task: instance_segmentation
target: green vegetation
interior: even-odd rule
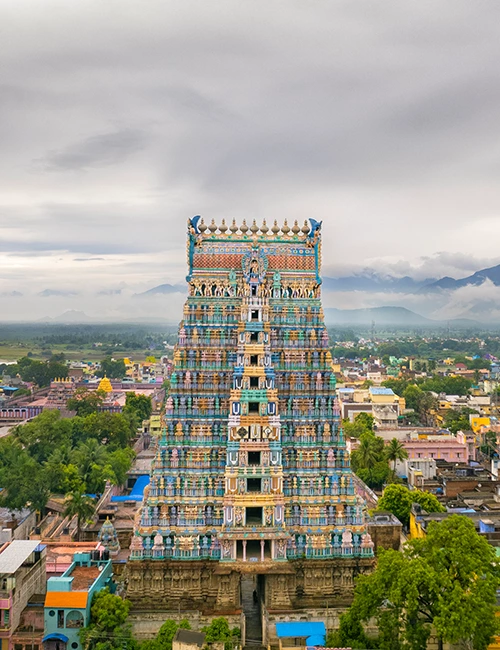
[[[23,381],[35,383],[39,387],[43,387],[48,386],[53,379],[67,377],[68,373],[68,369],[60,355],[55,356],[53,354],[47,361],[40,361],[34,360],[28,357],[22,357],[14,364],[8,366],[2,365],[0,371],[4,372],[13,376],[20,375]]]
[[[144,641],[140,646],[140,650],[172,650],[172,643],[178,628],[190,630],[191,628],[189,621],[185,618],[178,623],[171,619],[167,619],[162,625],[155,639]],[[202,628],[206,635],[205,639],[206,643],[223,642],[226,650],[230,650],[240,637],[240,632],[239,628],[230,629],[227,619],[223,617],[213,619],[209,626]]]
[[[445,427],[455,434],[459,431],[469,431],[470,429],[469,414],[477,414],[478,412],[467,407],[462,408],[457,410],[451,409],[445,414],[444,423]]]
[[[426,538],[410,540],[401,551],[387,550],[381,552],[376,570],[372,574],[358,577],[353,605],[341,618],[340,630],[328,636],[327,645],[331,647],[373,648],[377,647],[381,650],[425,650],[431,631],[435,629],[438,639],[438,648],[442,650],[444,643],[458,644],[462,647],[485,650],[497,629],[496,616],[496,592],[500,584],[500,571],[494,548],[475,531],[473,522],[462,516],[454,515],[439,524],[431,521]],[[378,640],[368,639],[361,624],[375,618],[379,631]]]
[[[403,485],[391,484],[385,488],[382,496],[379,500],[377,510],[390,512],[396,516],[406,527],[409,523],[411,508],[414,503],[418,504],[429,513],[438,512],[445,512],[446,509],[441,505],[435,495],[425,491],[415,490],[410,490]]]
[[[130,601],[124,600],[118,596],[110,593],[108,589],[103,589],[94,595],[91,607],[91,618],[89,626],[80,630],[80,639],[83,646],[87,650],[121,650],[125,647],[129,650],[136,650],[138,645],[131,635],[131,630],[127,620],[131,605]]]
[[[124,377],[126,373],[126,367],[123,359],[113,360],[110,356],[103,359],[100,364],[100,369],[96,373],[97,376],[102,377],[106,376],[111,379],[120,379]]]
[[[139,424],[143,421],[150,418],[152,411],[152,401],[150,396],[146,395],[137,394],[133,392],[128,392],[126,395],[126,403],[123,412],[135,418]]]
[[[240,636],[240,632],[239,628],[230,629],[227,619],[223,617],[219,617],[212,620],[211,624],[209,626],[202,628],[202,631],[206,633],[205,639],[206,643],[223,642],[226,650],[232,648],[236,641],[238,641]]]
[[[397,461],[401,461],[408,458],[408,454],[406,450],[403,446],[397,439],[398,438],[393,438],[388,445],[385,450],[386,456],[388,461],[393,463],[392,470],[392,479],[395,480],[396,472],[395,474],[396,465]]]
[[[360,413],[354,417],[354,422],[352,422],[348,419],[344,419],[342,423],[342,428],[345,436],[359,438],[363,433],[372,432],[374,431],[374,419],[372,415],[367,413]]]
[[[13,361],[25,356],[38,360],[50,357],[52,353],[63,353],[68,360],[82,360],[99,361],[106,357],[111,356],[116,359],[128,356],[136,360],[143,360],[152,355],[161,356],[165,348],[164,343],[172,344],[176,342],[177,327],[159,324],[138,325],[121,323],[111,324],[78,324],[32,323],[14,324],[0,323],[0,360]],[[0,363],[0,374],[7,370]]]
[[[80,539],[81,525],[82,521],[87,521],[91,519],[95,511],[95,503],[93,499],[87,495],[83,494],[82,490],[78,488],[68,494],[66,500],[66,506],[64,512],[64,516],[71,519],[76,516],[77,520],[77,541],[81,540]]]
[[[99,390],[91,391],[84,387],[76,388],[74,396],[67,400],[67,408],[72,411],[76,411],[76,415],[83,417],[98,412],[99,408],[102,404],[105,398],[105,392]]]
[[[84,493],[101,494],[106,481],[119,485],[124,483],[134,455],[130,443],[136,432],[136,416],[103,412],[63,419],[58,410],[44,412],[26,424],[15,427],[11,436],[0,439],[0,485],[3,489],[0,493],[0,505],[13,509],[20,509],[30,504],[39,511],[43,510],[51,493],[67,494]]]

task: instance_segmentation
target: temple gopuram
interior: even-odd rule
[[[188,222],[188,296],[179,330],[170,389],[150,482],[136,520],[127,569],[127,596],[137,609],[221,614],[242,611],[242,582],[252,580],[254,600],[259,600],[263,620],[305,610],[345,607],[352,597],[355,576],[374,567],[373,544],[365,528],[365,503],[357,491],[345,445],[335,393],[336,382],[320,298],[321,224],[312,219],[303,226],[253,225],[206,225],[199,216]]]

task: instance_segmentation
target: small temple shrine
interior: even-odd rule
[[[127,571],[127,595],[136,609],[231,612],[242,609],[241,585],[250,575],[263,611],[274,616],[310,608],[346,607],[352,597],[355,576],[374,567],[373,544],[366,530],[366,506],[357,489],[340,423],[328,335],[321,305],[321,224],[314,220],[298,225],[246,225],[206,224],[197,216],[188,221],[188,296],[178,334],[171,383],[149,486],[136,518]]]

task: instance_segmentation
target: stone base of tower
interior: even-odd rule
[[[281,562],[229,562],[152,560],[130,561],[126,568],[127,586],[127,598],[133,602],[133,610],[138,616],[141,611],[164,613],[163,620],[174,617],[166,613],[196,612],[204,618],[216,615],[238,616],[242,610],[240,583],[244,576],[253,576],[258,586],[258,596],[265,612],[272,613],[273,617],[311,609],[341,609],[349,606],[353,596],[356,575],[372,572],[375,564],[375,558],[351,558],[293,560]]]

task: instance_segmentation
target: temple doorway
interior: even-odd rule
[[[245,647],[258,646],[262,646],[262,605],[265,595],[265,576],[261,575],[254,575],[242,574],[240,586],[241,592],[241,604],[242,610],[245,616]]]

